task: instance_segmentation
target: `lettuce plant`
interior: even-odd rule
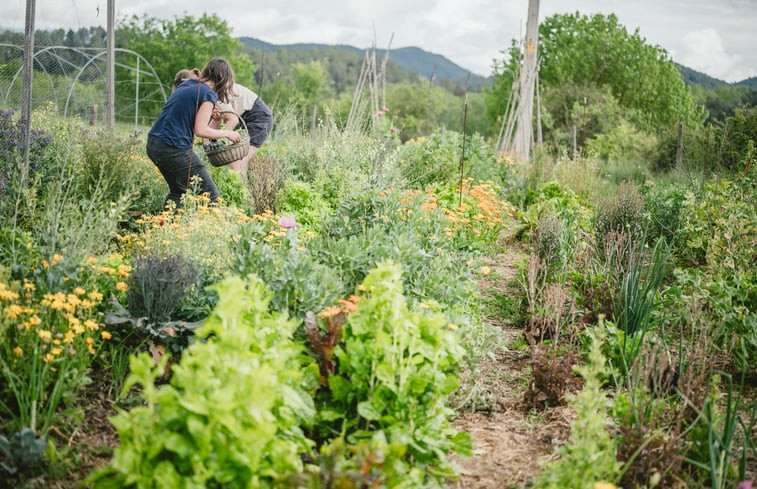
[[[195,333],[205,341],[195,343],[184,352],[181,363],[175,366],[170,384],[155,387],[154,380],[162,371],[165,361],[155,368],[151,358],[144,354],[131,358],[131,374],[124,387],[125,391],[140,384],[146,405],[121,412],[111,420],[118,432],[120,441],[110,465],[90,477],[97,487],[156,487],[160,488],[195,487],[278,487],[277,480],[303,470],[301,455],[309,452],[312,444],[304,435],[300,427],[311,424],[315,415],[312,397],[301,387],[308,369],[301,369],[301,347],[290,340],[297,324],[278,314],[267,312],[271,296],[260,279],[232,277],[215,286],[219,294],[219,302],[211,315]]]

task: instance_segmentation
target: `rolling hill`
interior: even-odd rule
[[[446,80],[457,86],[466,86],[472,90],[478,90],[490,83],[490,79],[469,72],[442,55],[431,53],[417,47],[405,47],[390,50],[389,60],[405,71],[417,74],[426,78],[434,77],[438,81]],[[242,37],[238,40],[249,48],[267,52],[274,52],[280,49],[286,50],[319,51],[327,52],[333,49],[349,52],[359,56],[361,60],[366,50],[348,45],[333,45],[310,43],[302,43],[279,45],[268,43],[251,37]],[[386,51],[385,49],[377,49],[377,56],[383,57]]]

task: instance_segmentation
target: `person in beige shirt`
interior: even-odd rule
[[[240,160],[230,163],[233,169],[241,171],[244,180],[246,176],[246,166],[251,158],[256,154],[272,130],[273,124],[273,116],[271,110],[255,92],[235,82],[230,93],[229,103],[218,102],[217,106],[219,115],[225,120],[227,127],[236,128],[242,124],[246,126],[250,139],[250,152]]]

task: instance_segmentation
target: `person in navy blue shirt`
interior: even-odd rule
[[[204,165],[192,150],[194,136],[214,139],[227,138],[234,142],[240,141],[240,135],[232,130],[220,130],[207,126],[217,101],[228,101],[234,81],[233,69],[224,58],[212,58],[200,73],[195,69],[196,79],[191,78],[178,85],[167,101],[154,125],[148,134],[147,147],[147,155],[158,168],[169,186],[167,205],[172,201],[177,209],[181,207],[181,197],[185,192],[192,176],[197,175],[201,180],[200,192],[209,194],[210,202],[216,202],[219,196],[218,189]]]

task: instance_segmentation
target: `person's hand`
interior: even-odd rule
[[[217,107],[213,107],[211,115],[211,119],[216,120],[220,120],[222,116],[221,117],[220,111]]]
[[[240,134],[234,131],[225,131],[226,133],[226,137],[230,140],[235,143],[239,142],[241,138]]]

